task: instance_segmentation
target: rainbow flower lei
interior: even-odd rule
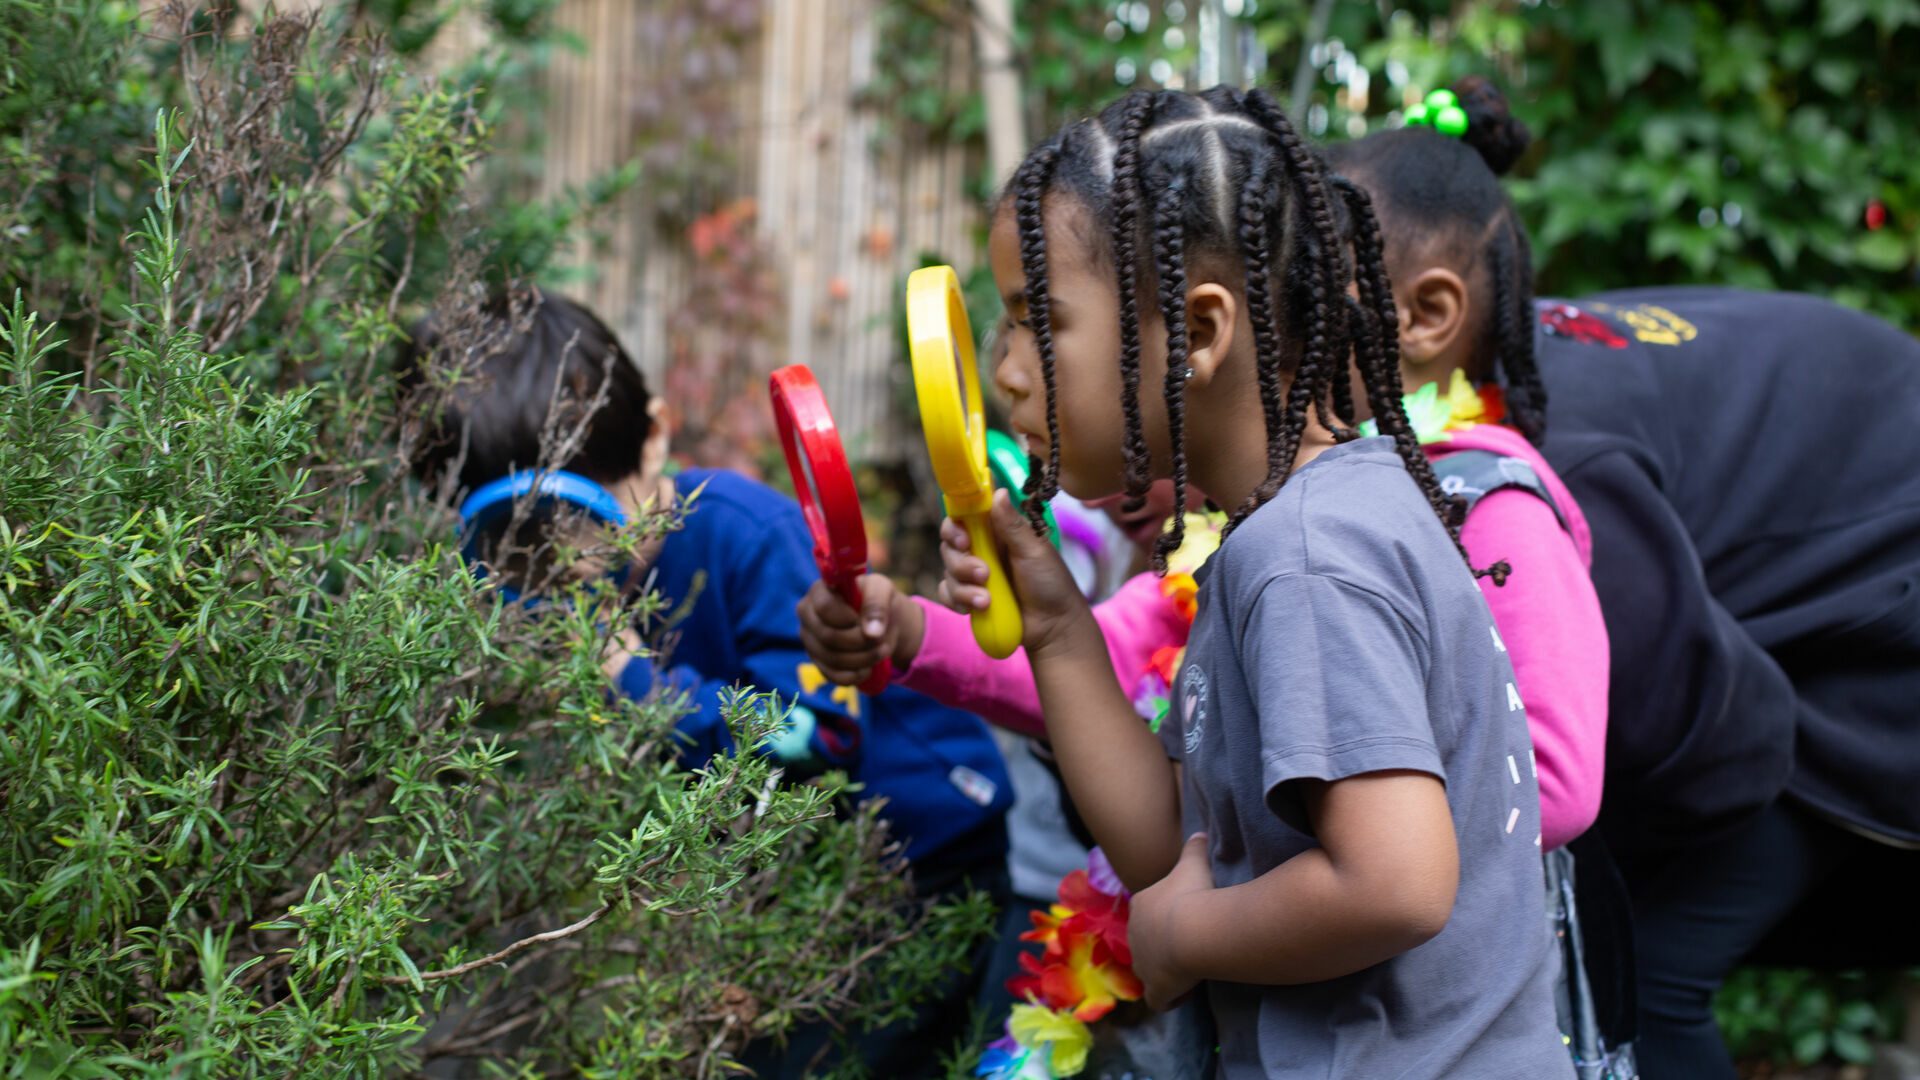
[[[1405,412],[1419,442],[1425,444],[1441,440],[1446,433],[1481,424],[1497,424],[1505,418],[1506,412],[1503,391],[1494,383],[1476,388],[1462,370],[1456,369],[1452,374],[1446,394],[1441,395],[1439,381],[1429,383],[1403,398]],[[1377,424],[1371,419],[1359,423],[1357,429],[1363,436],[1378,435]]]
[[[1021,940],[1041,943],[1043,952],[1021,954],[1022,974],[1008,981],[1008,988],[1027,1003],[1014,1006],[1004,1037],[989,1046],[975,1075],[993,1080],[1050,1080],[1077,1075],[1085,1066],[1093,1038],[1088,1024],[1107,1015],[1121,1001],[1139,1001],[1144,990],[1132,967],[1127,931],[1130,895],[1098,848],[1091,851],[1088,869],[1075,871],[1060,882],[1058,903],[1031,914],[1033,929],[1021,935]]]
[[[1168,560],[1168,571],[1160,585],[1161,591],[1184,625],[1191,625],[1197,611],[1198,584],[1194,575],[1220,545],[1220,534],[1224,519],[1218,514],[1188,513],[1185,523],[1185,542]],[[1131,700],[1136,711],[1148,724],[1157,734],[1169,707],[1173,680],[1185,651],[1184,644],[1162,646],[1150,655],[1146,669],[1138,678]]]

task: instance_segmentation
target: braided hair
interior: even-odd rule
[[[1356,367],[1374,416],[1458,545],[1459,509],[1441,490],[1404,414],[1397,351],[1397,321],[1371,203],[1356,187],[1337,188],[1280,107],[1263,92],[1220,87],[1201,93],[1136,90],[1095,117],[1072,123],[1034,150],[1017,170],[1003,197],[1018,230],[1029,315],[1042,369],[1051,444],[1047,462],[1035,459],[1025,512],[1038,526],[1045,499],[1058,489],[1059,463],[1054,349],[1046,299],[1048,249],[1041,205],[1050,197],[1066,197],[1086,211],[1083,221],[1111,223],[1084,238],[1090,255],[1113,267],[1119,301],[1124,487],[1133,508],[1143,500],[1154,473],[1141,417],[1140,291],[1150,285],[1168,336],[1167,372],[1163,383],[1176,507],[1187,503],[1185,398],[1190,345],[1186,314],[1189,267],[1199,261],[1242,268],[1267,444],[1265,480],[1230,514],[1226,534],[1272,497],[1292,472],[1311,414],[1343,441],[1355,438],[1352,384]],[[1160,573],[1183,538],[1183,515],[1176,514],[1155,546],[1154,565]],[[1349,283],[1360,295],[1358,304],[1348,298]]]
[[[1041,226],[1043,196],[1059,153],[1044,147],[1024,162],[1011,185],[1024,265],[1038,270],[1027,274],[1025,290],[1029,319],[1043,363],[1043,378],[1048,402],[1055,400],[1056,384],[1049,287],[1045,272],[1046,260],[1045,233]],[[1059,432],[1056,412],[1050,407],[1046,418],[1049,442],[1049,458],[1045,468],[1030,468],[1024,489],[1026,513],[1040,535],[1045,535],[1044,508],[1056,493],[1059,464]]]
[[[1381,401],[1375,391],[1393,385],[1397,396],[1399,361],[1396,313],[1383,255],[1383,244],[1368,194],[1363,189],[1342,177],[1331,180],[1352,216],[1355,236],[1357,299],[1350,300],[1353,320],[1380,328],[1380,332],[1363,335],[1356,340],[1356,359],[1363,372],[1390,373],[1391,379],[1377,375],[1365,379],[1371,409],[1382,434],[1392,437],[1437,515],[1447,524],[1464,559],[1467,555],[1459,534],[1466,513],[1464,500],[1444,494],[1424,453],[1418,451],[1419,440],[1405,414],[1403,400]],[[1502,560],[1485,569],[1474,568],[1475,577],[1489,576],[1503,587],[1511,567]],[[1416,451],[1409,456],[1407,446]]]
[[[1545,435],[1547,396],[1534,355],[1533,274],[1528,236],[1499,180],[1524,153],[1532,137],[1524,124],[1512,116],[1503,94],[1485,77],[1467,76],[1452,87],[1470,121],[1465,135],[1457,139],[1420,126],[1384,131],[1329,149],[1328,158],[1332,168],[1363,183],[1389,220],[1414,222],[1452,247],[1469,265],[1485,266],[1493,301],[1480,329],[1481,344],[1466,374],[1477,382],[1497,380],[1506,390],[1509,415],[1520,432],[1537,445]]]

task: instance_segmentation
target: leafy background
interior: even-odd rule
[[[1470,72],[1495,76],[1536,136],[1535,147],[1517,168],[1510,187],[1534,238],[1542,293],[1572,297],[1623,286],[1703,282],[1820,293],[1909,327],[1919,325],[1920,127],[1912,122],[1920,84],[1920,0],[1749,0],[1733,3],[1660,3],[1653,0],[1330,4],[1325,36],[1309,49],[1310,5],[1269,0],[1227,0],[1260,81],[1284,97],[1302,59],[1312,71],[1310,102],[1295,105],[1321,139],[1339,139],[1398,124],[1402,107]],[[1019,5],[1020,66],[1032,134],[1095,110],[1128,85],[1152,85],[1156,70],[1180,78],[1191,72],[1198,47],[1198,1],[1037,0]],[[902,121],[938,138],[978,139],[984,121],[977,94],[951,91],[915,45],[966,26],[960,0],[894,0],[879,83]],[[977,190],[987,196],[994,179],[982,173]]]

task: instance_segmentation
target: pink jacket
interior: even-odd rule
[[[1484,578],[1480,584],[1515,669],[1534,743],[1542,808],[1542,845],[1556,848],[1584,832],[1596,817],[1601,795],[1607,715],[1608,643],[1597,597],[1590,582],[1591,538],[1583,513],[1538,451],[1515,431],[1500,426],[1480,425],[1454,431],[1424,449],[1436,459],[1456,450],[1481,449],[1524,459],[1531,464],[1568,519],[1565,530],[1549,506],[1525,491],[1503,489],[1481,498],[1467,519],[1461,538],[1475,567],[1505,560],[1513,570],[1503,588]],[[1021,652],[1004,663],[992,661],[973,643],[968,617],[916,597],[926,615],[926,633],[917,658],[898,678],[907,687],[1025,735],[1043,736],[1045,729],[1030,668]],[[1093,611],[1124,686],[1162,647],[1183,645],[1188,626],[1150,573],[1135,577]]]

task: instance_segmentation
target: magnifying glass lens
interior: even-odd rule
[[[973,430],[974,411],[969,392],[968,356],[971,342],[962,340],[961,335],[970,333],[965,310],[956,293],[949,301],[949,347],[954,358],[955,382],[960,400],[961,416],[970,436],[976,434]]]
[[[812,461],[801,435],[800,429],[797,425],[792,428],[791,438],[796,452],[795,457],[800,462],[802,476],[807,487],[809,498],[814,506],[823,507],[823,499],[813,469]]]
[[[956,383],[960,399],[961,414],[971,433],[971,423],[973,412],[968,392],[968,385],[964,367],[959,359],[959,352],[956,347],[955,352],[956,358],[955,365]]]

